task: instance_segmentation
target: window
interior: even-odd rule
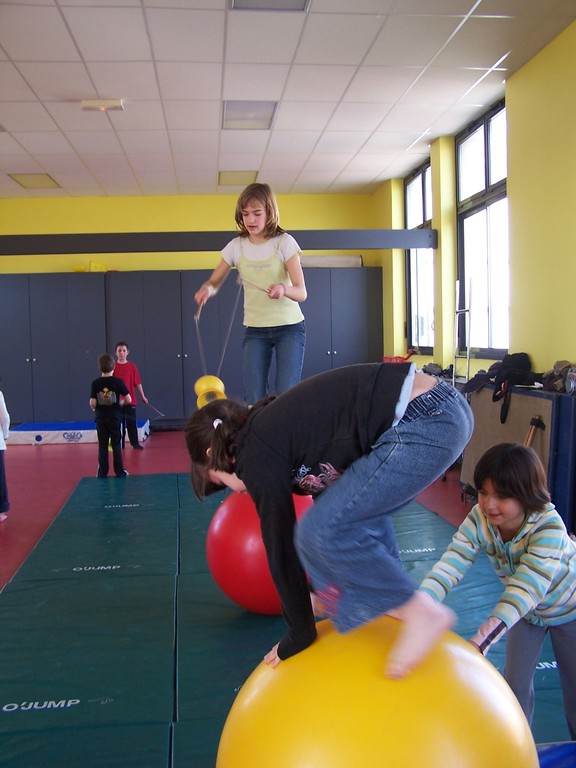
[[[458,195],[458,233],[459,309],[469,309],[469,323],[460,323],[458,337],[459,352],[463,353],[469,344],[472,356],[499,359],[507,352],[509,344],[509,268],[508,205],[506,193],[507,160],[506,145],[506,112],[504,104],[499,103],[456,138],[456,152]]]
[[[432,354],[434,343],[434,253],[432,248],[421,248],[406,250],[407,298],[407,346],[425,354]],[[430,164],[427,163],[412,174],[405,180],[405,212],[406,228],[430,228],[432,216],[432,185]]]

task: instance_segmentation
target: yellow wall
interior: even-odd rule
[[[559,359],[576,360],[576,334],[573,317],[574,291],[576,284],[576,240],[574,233],[576,202],[576,148],[574,142],[574,130],[576,126],[576,101],[573,97],[576,68],[576,23],[574,23],[509,80],[505,91],[509,132],[508,165],[508,186],[510,221],[511,332],[510,351],[527,351],[531,356],[535,370],[546,371]]]
[[[85,233],[197,231],[235,231],[234,214],[237,195],[215,195],[211,196],[186,196],[9,200],[0,200],[0,235],[70,234]],[[218,253],[176,253],[51,255],[47,256],[0,256],[0,273],[64,272],[79,269],[101,268],[119,270],[143,270],[212,268],[218,261]],[[371,195],[277,195],[282,226],[289,231],[297,229],[373,229],[375,201]],[[356,255],[360,252],[345,251],[347,255]]]

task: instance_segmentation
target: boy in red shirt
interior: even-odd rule
[[[144,393],[138,369],[136,365],[127,360],[129,349],[125,341],[119,341],[116,345],[115,353],[117,360],[114,370],[114,376],[120,378],[125,382],[131,397],[131,403],[123,407],[123,416],[122,447],[124,447],[126,431],[132,448],[139,450],[143,449],[139,442],[138,437],[136,414],[136,406],[137,402],[136,389],[145,404],[149,402]]]

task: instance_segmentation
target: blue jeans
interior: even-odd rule
[[[245,403],[252,404],[268,394],[268,381],[273,351],[276,358],[276,374],[275,385],[271,391],[275,394],[280,394],[300,382],[304,356],[306,338],[305,321],[296,324],[268,327],[249,327],[245,329],[242,345],[243,349],[243,381]]]
[[[334,484],[322,492],[310,510],[297,525],[295,535],[296,548],[304,568],[309,575],[313,591],[319,596],[339,632],[346,632],[406,602],[417,587],[402,566],[390,514],[404,506],[436,479],[458,459],[472,434],[473,416],[466,399],[445,381],[440,384],[411,401],[402,420],[379,437],[369,453],[354,461]]]

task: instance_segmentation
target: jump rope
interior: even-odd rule
[[[199,305],[194,317],[200,360],[203,374],[195,383],[194,390],[197,396],[197,407],[200,408],[215,399],[226,399],[224,384],[219,377],[230,338],[243,284],[248,285],[266,293],[267,289],[237,275],[238,288],[227,332],[221,353],[216,375],[214,376],[208,374],[205,350],[200,325],[200,316],[205,302]]]

